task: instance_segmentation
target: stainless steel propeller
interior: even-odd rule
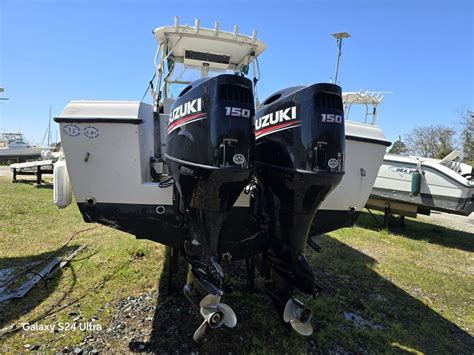
[[[197,341],[204,335],[208,326],[213,329],[220,328],[223,324],[227,327],[232,328],[237,324],[237,318],[234,311],[226,304],[220,302],[221,296],[209,294],[203,298],[200,303],[200,312],[204,319],[203,323],[202,323],[194,333],[193,340]]]
[[[284,309],[283,318],[285,322],[289,322],[294,330],[298,333],[305,336],[310,336],[313,332],[313,328],[311,324],[313,313],[305,304],[298,300],[294,298],[290,298],[286,304]]]

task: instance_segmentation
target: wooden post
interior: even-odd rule
[[[42,180],[42,175],[41,166],[38,165],[37,168],[36,177],[37,175],[37,184],[40,185]]]
[[[168,293],[171,293],[173,289],[173,276],[178,273],[179,269],[179,250],[178,248],[168,247],[168,255],[169,259],[168,270]]]
[[[384,214],[384,222],[383,224],[384,228],[388,228],[389,221],[390,215],[390,207],[385,207]]]

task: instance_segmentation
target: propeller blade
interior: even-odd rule
[[[231,308],[231,307],[223,303],[220,303],[221,296],[209,294],[201,300],[200,305],[200,313],[204,319],[203,323],[199,327],[194,334],[193,339],[196,341],[204,335],[207,327],[214,329],[221,327],[223,323],[227,327],[231,328],[235,327],[237,323],[237,318],[234,311]]]
[[[313,333],[313,328],[311,324],[312,315],[312,311],[300,301],[291,297],[286,304],[283,314],[283,318],[285,322],[289,322],[294,330],[298,333],[302,335],[308,336]]]
[[[207,326],[207,321],[205,320],[198,328],[195,332],[193,336],[193,340],[196,341],[197,341],[205,334]]]
[[[218,304],[220,302],[221,296],[217,295],[209,294],[203,298],[199,304],[201,308],[209,306],[214,306]]]
[[[310,336],[313,332],[313,328],[310,322],[302,322],[298,319],[290,319],[290,323],[294,330],[298,333],[305,336]]]
[[[236,326],[237,322],[237,318],[235,313],[232,309],[231,307],[226,304],[222,303],[218,303],[218,309],[223,313],[224,321],[223,319],[223,324],[227,327],[232,328]]]
[[[300,307],[300,306],[296,301],[294,298],[290,298],[287,302],[283,313],[283,318],[285,322],[290,322],[290,320],[298,317],[298,311]]]

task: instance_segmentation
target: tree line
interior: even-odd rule
[[[388,154],[408,154],[431,158],[441,159],[454,150],[460,150],[462,154],[462,160],[472,164],[474,161],[474,111],[470,110],[463,110],[459,115],[458,123],[456,127],[452,127],[441,125],[434,125],[415,127],[409,133],[404,136],[404,139],[400,136],[398,140],[393,143]]]

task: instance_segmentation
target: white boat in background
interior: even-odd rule
[[[38,158],[41,156],[41,152],[46,149],[51,149],[47,147],[40,147],[32,144],[25,140],[24,135],[19,132],[4,132],[0,134],[0,159],[16,159],[20,160]]]
[[[343,97],[345,116],[346,151],[345,162],[345,174],[341,182],[325,199],[316,213],[311,231],[316,235],[352,225],[357,219],[365,205],[370,195],[387,147],[392,144],[384,136],[383,130],[376,125],[377,109],[384,97],[380,92],[343,92]],[[365,116],[362,122],[351,120],[350,112],[352,105],[362,105],[365,109]]]
[[[417,213],[429,215],[431,210],[468,216],[473,212],[474,204],[474,168],[459,161],[460,152],[454,151],[442,160],[412,156],[386,155],[375,182],[373,191],[367,204],[369,208],[379,209],[389,213],[405,216],[416,217]]]

